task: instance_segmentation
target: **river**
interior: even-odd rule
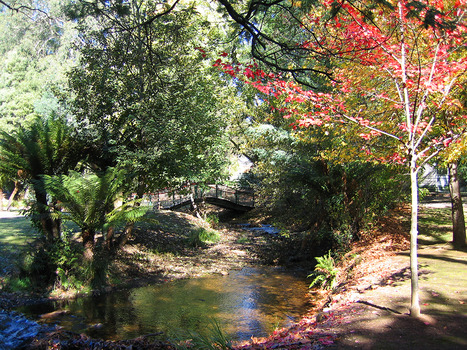
[[[304,272],[290,271],[278,268],[258,267],[247,267],[240,270],[230,272],[227,276],[213,275],[201,278],[182,280],[161,284],[114,292],[98,296],[79,298],[75,300],[62,301],[21,307],[17,309],[31,319],[37,320],[41,323],[56,324],[69,330],[87,334],[93,337],[111,340],[129,339],[146,334],[161,332],[171,337],[185,338],[189,332],[203,333],[209,328],[213,321],[219,324],[224,333],[233,340],[247,340],[253,337],[266,336],[276,328],[286,326],[300,319],[311,306],[307,287],[309,283]],[[62,309],[67,312],[55,319],[41,319],[40,315]]]

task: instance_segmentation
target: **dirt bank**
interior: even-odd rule
[[[271,234],[258,230],[247,230],[237,224],[210,224],[203,220],[183,212],[159,211],[148,214],[151,221],[139,223],[128,241],[109,261],[107,272],[107,285],[100,290],[95,290],[91,293],[110,292],[117,289],[136,287],[150,283],[163,283],[177,279],[194,278],[212,274],[224,275],[248,265],[286,265],[301,266],[310,272],[313,260],[307,252],[304,259],[289,261],[289,255],[298,256],[291,253],[298,248],[295,241],[276,234]],[[76,290],[53,289],[40,294],[15,292],[6,292],[0,282],[0,309],[10,309],[23,304],[43,301],[45,299],[54,299],[71,298],[84,293]],[[193,239],[200,230],[216,231],[216,242],[200,243]],[[21,256],[18,252],[5,257],[11,260],[16,257],[17,261],[5,262],[5,266],[18,266]],[[13,275],[16,271],[8,270],[5,275]],[[17,220],[24,220],[16,215]],[[5,216],[4,220],[10,220]]]

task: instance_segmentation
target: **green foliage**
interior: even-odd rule
[[[227,108],[223,106],[235,90],[222,87],[218,73],[202,62],[196,47],[213,28],[190,6],[152,21],[147,21],[147,13],[158,12],[157,4],[148,2],[143,5],[136,1],[129,1],[125,6],[127,13],[122,18],[116,9],[110,6],[93,13],[93,17],[79,17],[79,24],[84,45],[81,49],[81,65],[70,72],[70,85],[75,97],[73,108],[83,134],[89,141],[89,147],[95,149],[93,160],[103,168],[117,165],[133,173],[134,192],[142,196],[142,190],[159,189],[176,183],[215,181],[225,176],[224,166],[226,162],[227,140],[223,131],[227,126]],[[91,5],[79,3],[77,7]],[[130,31],[126,28],[136,28]]]
[[[52,243],[44,243],[37,245],[35,249],[26,253],[20,266],[20,278],[29,281],[31,287],[38,288],[43,288],[52,284],[56,287],[67,290],[70,289],[80,289],[84,285],[89,282],[90,277],[88,267],[82,262],[82,247],[73,241],[71,233],[66,232],[57,240]]]
[[[267,209],[280,227],[286,226],[298,231],[312,231],[322,244],[322,248],[345,251],[351,242],[358,239],[361,231],[371,222],[391,208],[403,198],[407,190],[406,179],[399,172],[397,166],[377,165],[356,159],[342,164],[336,159],[329,159],[332,153],[338,149],[334,135],[314,130],[304,135],[300,132],[288,131],[281,126],[262,125],[251,131],[250,148],[258,160],[253,170],[256,177],[251,184],[257,191],[260,204]]]
[[[56,274],[55,287],[66,290],[71,289],[81,289],[89,280],[89,270],[82,261],[83,251],[81,246],[72,241],[71,233],[65,232],[59,241],[55,242],[51,248],[48,255],[51,263],[56,267]]]
[[[114,209],[114,202],[121,197],[127,177],[125,172],[113,168],[109,168],[104,173],[97,173],[87,172],[83,174],[75,171],[70,171],[68,175],[51,176],[45,175],[42,177],[46,190],[52,197],[60,202],[65,211],[65,213],[59,212],[63,219],[74,221],[83,231],[89,229],[96,231],[102,229],[105,225],[107,226],[130,222],[135,222],[143,216],[148,208],[140,207],[135,207],[135,201],[128,201],[119,206]]]
[[[65,85],[65,70],[75,61],[74,52],[70,48],[70,44],[73,37],[73,25],[63,17],[62,7],[53,1],[43,1],[40,5],[41,11],[27,11],[26,15],[20,12],[0,11],[0,129],[8,132],[19,125],[28,127],[38,115],[48,116],[60,110],[57,106],[52,107],[52,103],[47,103],[47,113],[44,109],[45,101],[52,102],[48,96],[55,90]],[[15,1],[18,7],[24,5],[29,8],[33,8],[37,6],[28,1]]]
[[[62,173],[75,166],[80,159],[79,147],[72,135],[72,128],[64,118],[41,117],[35,119],[34,123],[28,127],[19,127],[10,133],[2,131],[0,135],[0,173],[16,182],[30,184],[33,190],[35,199],[28,211],[36,227],[50,240],[58,238],[59,232],[59,223],[51,217],[51,210],[56,205],[47,195],[41,175],[47,175],[51,176]]]
[[[198,228],[190,231],[188,237],[188,244],[193,247],[199,247],[203,246],[208,243],[214,243],[220,240],[220,234],[216,231],[208,229],[202,228]]]
[[[313,273],[307,277],[315,277],[309,286],[309,288],[319,286],[326,289],[332,290],[337,284],[337,279],[336,281],[338,271],[335,266],[335,262],[333,257],[331,255],[331,251],[327,252],[329,253],[319,257],[315,258],[317,262]]]
[[[55,278],[56,267],[50,258],[51,252],[53,250],[53,246],[47,248],[45,243],[37,245],[34,250],[28,252],[24,257],[19,266],[20,272],[19,278],[28,278],[33,286],[36,288],[42,288],[51,285]]]
[[[3,288],[8,291],[15,292],[23,292],[32,290],[33,286],[30,278],[28,277],[14,277],[10,278],[6,278],[4,281],[4,286]]]
[[[196,332],[190,332],[183,338],[189,337],[189,341],[179,340],[177,342],[176,348],[182,350],[194,349],[203,350],[227,350],[232,349],[232,341],[225,335],[217,321],[213,320],[210,320],[210,325],[206,332],[202,333]]]
[[[219,216],[215,214],[208,214],[205,219],[206,222],[213,228],[217,228],[219,224]]]
[[[419,200],[421,201],[426,197],[430,195],[430,190],[427,188],[419,188]]]

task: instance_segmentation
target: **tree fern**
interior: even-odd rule
[[[69,169],[74,168],[81,155],[77,156],[79,148],[72,136],[71,129],[64,118],[51,118],[39,117],[28,127],[19,127],[9,134],[4,132],[0,133],[0,172],[16,183],[31,183],[35,194],[35,202],[29,210],[33,223],[43,232],[48,240],[52,242],[59,237],[60,221],[55,219],[50,215],[55,203],[49,201],[41,176],[45,174],[50,176],[64,173]]]
[[[51,176],[44,175],[43,180],[48,193],[58,200],[65,211],[63,214],[66,218],[74,222],[81,228],[82,232],[89,231],[92,233],[105,228],[121,223],[133,223],[137,221],[144,215],[146,210],[137,206],[137,202],[133,201],[125,202],[118,207],[114,207],[114,203],[122,194],[122,188],[125,183],[126,177],[123,171],[112,168],[108,168],[106,172],[100,174],[94,173],[88,173],[82,174],[75,171],[70,171],[69,175]]]

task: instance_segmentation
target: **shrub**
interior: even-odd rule
[[[331,251],[327,252],[329,253],[319,257],[315,258],[317,262],[313,273],[307,277],[315,277],[309,286],[309,289],[316,285],[329,290],[334,288],[337,283],[337,275],[338,271],[335,267],[335,263],[334,259],[331,255]]]
[[[205,228],[199,228],[197,229],[189,232],[188,241],[189,245],[193,247],[197,247],[205,245],[207,243],[214,243],[218,241],[219,241],[220,237],[219,233],[217,231],[204,229]]]
[[[206,216],[205,221],[213,228],[217,228],[219,224],[219,217],[215,214],[210,214]]]
[[[32,285],[31,280],[29,277],[12,277],[14,278],[5,279],[5,289],[12,292],[18,292],[27,291],[32,289]]]
[[[70,233],[64,232],[59,240],[53,243],[40,243],[33,252],[25,256],[20,267],[20,278],[29,280],[34,287],[40,287],[53,284],[57,288],[62,288],[66,290],[73,288],[80,289],[89,279],[89,269],[82,262],[82,245],[72,241]]]

